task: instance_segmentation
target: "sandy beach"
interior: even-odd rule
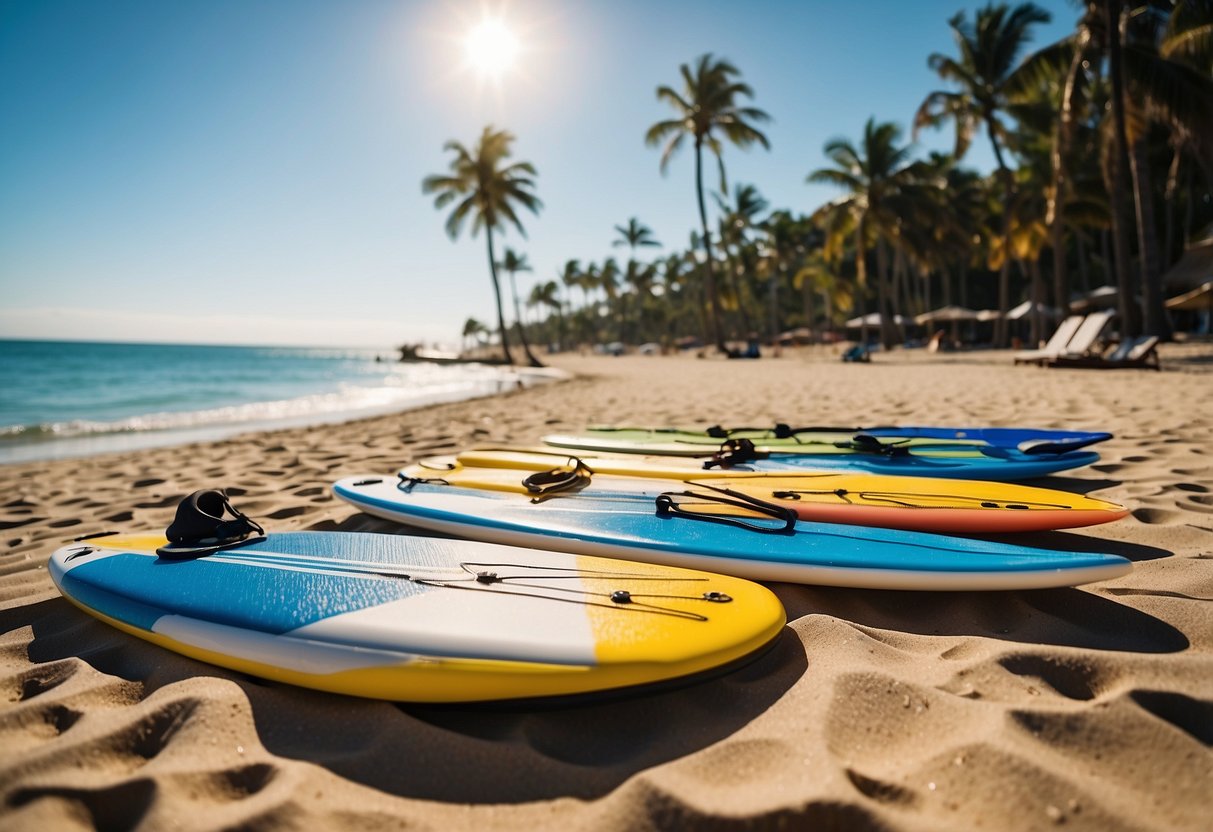
[[[865,366],[843,365],[831,350],[790,351],[777,360],[730,361],[675,357],[554,357],[573,380],[503,395],[330,426],[248,434],[213,443],[0,467],[0,679],[0,827],[7,829],[682,829],[1209,829],[1213,762],[1213,345],[1165,345],[1162,372],[1012,368],[1009,353],[890,353]],[[183,496],[199,488],[226,488],[236,505],[272,530],[402,531],[333,499],[328,486],[341,475],[391,472],[406,462],[479,444],[534,443],[543,433],[578,430],[589,424],[815,423],[983,424],[1110,430],[1100,463],[1046,484],[1127,504],[1132,515],[1111,525],[1019,539],[1050,548],[1114,552],[1136,562],[1126,578],[1072,589],[995,593],[898,593],[773,584],[790,621],[775,649],[735,673],[672,691],[568,708],[444,708],[361,700],[270,683],[175,655],[98,622],[61,599],[45,568],[49,554],[69,538],[110,529],[161,530]]]

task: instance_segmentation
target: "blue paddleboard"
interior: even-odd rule
[[[796,521],[794,512],[768,517],[726,502],[706,503],[675,496],[663,503],[662,497],[618,495],[595,497],[577,494],[533,502],[524,495],[460,488],[437,481],[401,480],[394,477],[365,476],[344,478],[334,485],[334,494],[367,513],[418,527],[478,540],[698,568],[755,579],[883,589],[968,590],[1018,589],[1067,586],[1121,576],[1131,570],[1131,562],[1115,555],[1051,551],[1009,544],[905,531]]]

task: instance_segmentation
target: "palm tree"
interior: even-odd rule
[[[565,290],[565,308],[561,316],[562,342],[561,347],[567,349],[569,345],[563,343],[564,317],[565,312],[572,318],[573,314],[573,302],[571,296],[572,288],[583,285],[583,277],[579,260],[575,259],[568,259],[560,272],[559,279]]]
[[[769,209],[769,203],[758,191],[755,186],[748,184],[736,184],[732,204],[715,194],[718,207],[722,213],[720,220],[721,236],[721,245],[732,291],[741,317],[743,334],[748,338],[752,328],[746,307],[740,277],[751,272],[751,264],[747,255],[747,232],[758,224],[758,215]],[[730,263],[729,246],[735,246],[737,253],[737,263]]]
[[[637,278],[643,281],[642,273],[646,270],[634,259],[637,247],[661,247],[660,243],[653,235],[651,229],[634,217],[629,219],[627,225],[618,225],[614,227],[620,236],[612,242],[612,247],[628,246],[630,250],[629,260],[625,268],[625,282],[635,287]],[[627,298],[626,294],[620,296],[620,320],[619,341],[626,341],[626,316]]]
[[[984,180],[976,171],[959,167],[951,154],[932,153],[924,165],[924,174],[928,180],[935,180],[936,186],[928,191],[934,202],[933,222],[929,232],[927,260],[941,276],[942,304],[968,306],[968,269],[979,251],[975,243],[985,218]],[[954,337],[959,337],[958,325],[953,324]],[[957,276],[953,280],[953,267]]]
[[[893,331],[893,319],[888,296],[888,244],[895,236],[899,219],[895,207],[899,192],[917,185],[918,170],[909,163],[909,146],[898,146],[902,133],[900,127],[890,122],[878,123],[871,117],[865,125],[863,139],[858,147],[846,138],[836,138],[826,143],[824,150],[836,167],[817,169],[808,175],[807,181],[832,184],[847,189],[848,195],[818,211],[816,219],[826,219],[830,213],[838,215],[829,219],[843,229],[853,230],[855,238],[857,278],[861,289],[867,285],[866,259],[869,239],[874,240],[877,257],[876,289],[882,342],[887,348],[898,342]],[[851,222],[840,222],[845,215]]]
[[[597,287],[602,289],[605,295],[608,314],[617,304],[619,296],[621,272],[614,258],[607,258],[597,273]]]
[[[1103,0],[1085,0],[1083,14],[1075,34],[1034,54],[1025,65],[1040,65],[1043,73],[1068,62],[1068,72],[1060,99],[1061,116],[1054,145],[1054,193],[1049,213],[1054,251],[1054,282],[1060,289],[1065,286],[1065,262],[1062,241],[1062,211],[1068,190],[1063,151],[1080,121],[1074,117],[1084,109],[1106,55],[1113,91],[1108,102],[1111,118],[1105,137],[1108,188],[1117,264],[1116,284],[1121,286],[1122,328],[1131,332],[1136,326],[1134,276],[1128,271],[1129,251],[1127,209],[1131,191],[1135,209],[1145,332],[1166,337],[1168,323],[1162,307],[1161,274],[1163,265],[1156,234],[1147,131],[1152,121],[1167,126],[1173,151],[1167,194],[1173,196],[1176,186],[1174,174],[1185,151],[1208,168],[1213,154],[1213,79],[1209,68],[1213,63],[1213,4],[1205,0],[1179,0],[1172,11],[1157,3],[1133,4]]]
[[[527,302],[528,307],[544,306],[557,314],[558,318],[557,340],[563,349],[564,331],[563,305],[559,298],[559,284],[554,279],[546,282],[534,284]]]
[[[1148,5],[1127,16],[1120,25],[1124,33],[1122,54],[1124,77],[1123,87],[1129,156],[1135,204],[1143,307],[1143,329],[1146,334],[1169,338],[1171,333],[1163,302],[1162,272],[1154,209],[1154,195],[1149,154],[1148,128],[1151,121],[1167,125],[1173,145],[1194,147],[1197,160],[1213,159],[1213,78],[1208,69],[1213,60],[1213,2],[1188,2],[1179,4],[1169,17]],[[1177,60],[1164,57],[1173,54]]]
[[[963,11],[949,19],[960,53],[959,60],[934,52],[928,59],[928,65],[944,79],[958,85],[959,91],[935,91],[928,94],[915,117],[914,131],[925,125],[937,126],[947,119],[954,120],[956,133],[955,157],[959,159],[964,156],[977,129],[986,128],[1003,186],[1004,204],[1011,205],[1014,195],[1014,178],[1004,159],[1003,147],[1008,131],[999,116],[1008,106],[1008,87],[1019,55],[1027,43],[1031,26],[1051,20],[1048,12],[1030,3],[1023,3],[1012,9],[1004,4],[990,4],[977,11],[974,22],[969,24]],[[1009,304],[1009,259],[1003,258],[999,279],[999,310],[1005,315]],[[1007,331],[1004,318],[999,318],[996,324],[995,342],[1005,346]],[[1002,243],[1005,250],[1010,230],[1010,212],[1003,212]]]
[[[472,217],[472,237],[483,227],[486,231],[488,258],[495,296],[501,344],[507,361],[513,363],[508,343],[493,245],[493,231],[505,231],[507,222],[512,225],[525,237],[525,231],[517,215],[516,204],[537,214],[543,203],[532,193],[537,171],[530,162],[518,162],[502,167],[502,163],[511,156],[510,147],[515,138],[510,132],[486,126],[475,146],[470,150],[453,139],[444,145],[444,150],[454,152],[449,175],[439,174],[428,176],[421,182],[424,194],[436,193],[434,207],[441,209],[458,200],[446,223],[446,231],[452,240],[456,239],[468,217]]]
[[[1066,309],[1070,296],[1064,237],[1066,207],[1073,192],[1070,180],[1071,149],[1082,114],[1089,106],[1100,54],[1104,48],[1103,15],[1104,0],[1083,0],[1084,10],[1073,33],[1060,41],[1043,48],[1027,58],[1012,80],[1012,96],[1018,98],[1023,94],[1016,88],[1064,70],[1051,139],[1051,181],[1046,193],[1046,223],[1049,229],[1053,266],[1053,294],[1057,308]]]
[[[769,114],[754,107],[740,105],[739,98],[754,98],[752,88],[738,80],[740,73],[729,61],[715,60],[710,53],[700,56],[694,67],[684,64],[680,67],[683,83],[682,94],[665,84],[656,89],[657,99],[669,103],[677,113],[677,118],[658,122],[650,127],[644,139],[649,147],[664,143],[659,169],[665,174],[670,158],[681,148],[688,135],[692,139],[695,151],[696,190],[705,260],[708,300],[711,310],[712,336],[719,350],[726,351],[720,325],[720,306],[717,292],[703,187],[702,154],[705,145],[718,159],[722,192],[727,191],[722,152],[722,138],[743,149],[757,143],[769,149],[769,140],[752,123],[769,121]]]
[[[478,342],[482,336],[489,332],[488,328],[481,322],[477,319],[473,317],[466,318],[462,331],[463,347],[466,352],[468,339],[471,339]]]
[[[778,283],[786,279],[793,258],[804,251],[801,242],[803,235],[798,222],[789,211],[781,209],[772,213],[762,225],[762,229],[766,236],[764,244],[764,261],[768,275],[769,333],[772,344],[777,344],[780,330],[778,308]],[[807,310],[805,327],[811,329],[813,324],[811,308]],[[807,305],[811,307],[811,298]]]
[[[613,228],[621,235],[612,243],[612,247],[628,246],[633,257],[638,247],[661,247],[661,243],[653,236],[651,228],[641,223],[637,218],[631,217],[626,226],[617,225]]]
[[[521,313],[518,295],[515,280],[515,273],[523,271],[531,272],[532,268],[524,255],[519,255],[507,246],[502,260],[498,265],[507,272],[509,277],[511,292],[515,314],[515,318],[521,344],[531,367],[540,367],[545,366],[532,354],[526,337],[524,323]]]

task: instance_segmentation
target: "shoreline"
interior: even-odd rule
[[[416,396],[405,402],[365,405],[346,410],[320,410],[283,416],[257,417],[243,421],[203,423],[161,428],[117,428],[125,422],[178,420],[186,422],[209,413],[294,403],[310,399],[335,397],[338,393],[321,394],[284,402],[255,402],[221,407],[214,411],[181,411],[152,413],[97,425],[111,428],[58,435],[37,435],[31,438],[18,433],[0,437],[0,466],[28,462],[80,459],[113,453],[136,452],[161,447],[173,447],[220,440],[245,434],[296,428],[314,428],[422,409],[437,404],[493,397],[521,386],[549,383],[565,380],[558,374],[540,372],[530,368],[497,368],[486,365],[474,365],[501,374],[491,381],[496,389],[488,390],[489,379],[457,381]]]
[[[204,811],[208,824],[614,829],[745,823],[895,829],[1202,828],[1212,763],[1208,725],[1213,708],[1213,639],[1207,613],[1213,578],[1213,344],[1165,345],[1162,372],[1012,368],[1009,353],[926,355],[919,351],[878,355],[870,365],[844,365],[825,350],[786,353],[779,360],[553,356],[552,364],[575,374],[569,381],[328,425],[244,433],[214,441],[64,460],[1,464],[0,549],[1,674],[9,697],[0,708],[0,824],[12,829],[197,826]],[[411,460],[479,444],[535,443],[543,433],[579,430],[592,422],[686,425],[822,421],[1013,425],[1112,430],[1098,463],[1046,483],[1127,504],[1132,515],[1109,526],[1017,538],[1028,544],[1123,553],[1136,563],[1129,576],[1074,589],[981,593],[913,593],[773,584],[790,622],[772,651],[733,673],[670,691],[569,708],[439,708],[356,699],[274,684],[184,658],[113,630],[64,602],[45,573],[46,558],[64,539],[108,529],[163,529],[181,497],[198,488],[227,487],[235,505],[274,531],[307,529],[401,533],[401,527],[360,514],[332,497],[328,486],[341,475],[389,472]]]

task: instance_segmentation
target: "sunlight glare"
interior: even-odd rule
[[[520,44],[514,34],[499,18],[485,17],[471,29],[464,42],[465,56],[469,64],[483,76],[496,79],[513,66],[520,50]]]

